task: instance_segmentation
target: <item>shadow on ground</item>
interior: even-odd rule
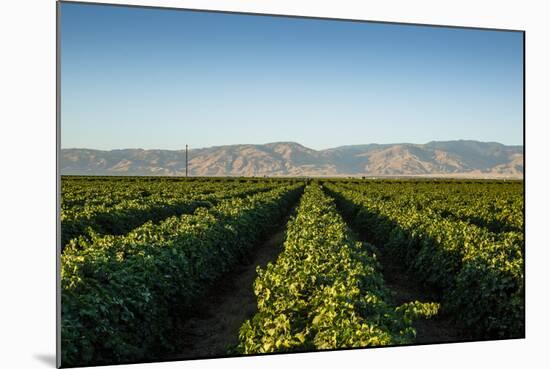
[[[53,368],[57,367],[56,358],[55,354],[46,354],[40,353],[42,354],[34,354],[33,357],[36,360],[48,366]]]

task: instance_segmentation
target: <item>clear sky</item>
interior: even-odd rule
[[[195,148],[231,144],[295,141],[314,149],[369,143],[425,143],[432,140],[472,139],[522,145],[523,43],[521,32],[511,32],[229,14],[61,3],[61,144],[63,148],[113,149],[117,148],[182,149],[186,143]]]

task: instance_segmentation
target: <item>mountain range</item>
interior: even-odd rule
[[[483,142],[468,140],[434,141],[423,144],[402,143],[398,144],[374,144],[343,146],[324,150],[314,150],[294,142],[279,142],[264,144],[241,144],[195,149],[189,150],[189,175],[196,176],[361,176],[373,177],[396,176],[498,178],[523,178],[524,165],[523,146],[509,146],[494,142]],[[180,176],[185,175],[185,150],[155,150],[133,149],[110,150],[78,149],[61,149],[61,174],[66,175],[149,175]]]

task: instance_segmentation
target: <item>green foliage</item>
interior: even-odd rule
[[[402,184],[381,182],[360,184],[326,184],[327,191],[335,197],[342,210],[352,221],[353,225],[372,238],[372,242],[392,253],[395,257],[405,261],[415,272],[419,279],[441,291],[443,299],[443,308],[477,337],[492,338],[522,337],[524,333],[524,296],[523,255],[524,243],[523,230],[509,231],[523,226],[523,207],[522,188],[520,183],[500,187],[495,183],[422,183],[412,186],[406,182]],[[498,223],[500,232],[490,231]]]
[[[265,270],[259,269],[254,288],[258,303],[258,313],[241,326],[239,350],[244,353],[261,353],[354,347],[377,346],[412,342],[415,332],[411,324],[413,318],[423,315],[434,315],[437,305],[423,305],[419,303],[411,306],[394,308],[388,304],[389,292],[385,287],[375,256],[351,236],[343,219],[337,212],[333,201],[323,193],[319,185],[314,182],[306,188],[296,215],[288,224],[284,249],[275,263],[269,263]],[[423,312],[418,306],[425,307]]]
[[[259,271],[254,286],[259,312],[240,328],[238,353],[264,353],[412,343],[415,336],[414,319],[432,317],[443,309],[480,338],[522,337],[524,333],[523,266],[523,198],[521,182],[402,181],[261,179],[233,178],[62,177],[62,237],[65,249],[61,258],[62,298],[62,361],[64,366],[124,362],[151,359],[178,349],[176,332],[211,283],[228,271],[275,228],[298,200],[306,182],[307,186],[296,214],[288,223],[284,249],[277,260]],[[442,305],[415,301],[395,307],[381,275],[374,245],[354,239],[335,204],[351,225],[365,234],[370,242],[406,262],[422,282],[434,287],[441,293]]]
[[[237,197],[219,201],[217,205],[210,208],[199,208],[192,214],[170,217],[158,224],[148,222],[125,235],[118,236],[90,234],[90,239],[83,237],[71,240],[61,258],[62,298],[62,365],[78,365],[123,362],[154,358],[157,353],[173,350],[174,335],[173,328],[193,307],[195,302],[212,282],[228,270],[279,223],[302,192],[303,184],[283,185],[275,189],[241,198]]]
[[[95,233],[120,235],[124,234],[148,221],[158,222],[168,217],[191,213],[199,207],[210,207],[222,200],[234,197],[243,197],[272,189],[274,185],[267,181],[243,186],[241,182],[185,181],[169,181],[165,179],[152,180],[130,177],[125,180],[98,181],[90,178],[66,179],[62,180],[61,236],[63,249],[71,239],[82,235],[90,237],[90,230]]]

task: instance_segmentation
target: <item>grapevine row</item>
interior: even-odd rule
[[[109,363],[141,360],[157,353],[173,349],[173,327],[182,320],[211,282],[229,270],[236,261],[279,223],[302,192],[303,185],[296,184],[245,197],[225,200],[210,209],[199,208],[194,214],[169,218],[158,224],[147,223],[123,236],[94,237],[89,241],[82,238],[67,248],[61,258],[62,272],[62,352],[64,365]]]
[[[219,188],[217,192],[169,198],[151,198],[122,201],[111,207],[100,206],[88,206],[84,209],[72,209],[68,211],[62,211],[61,218],[62,235],[61,240],[63,250],[71,239],[83,235],[89,236],[90,231],[104,235],[122,235],[148,221],[157,222],[170,216],[175,216],[192,213],[199,207],[210,207],[225,199],[236,197],[242,197],[272,189],[273,186],[257,185],[245,188],[227,189]]]
[[[288,224],[284,249],[275,263],[269,263],[265,270],[258,269],[258,276],[254,284],[254,290],[257,297],[258,313],[251,319],[245,322],[240,330],[240,349],[244,354],[387,345],[412,342],[415,332],[411,324],[413,318],[421,315],[430,316],[437,312],[438,304],[413,302],[395,308],[388,303],[389,297],[373,251],[354,239],[348,230],[345,222],[336,210],[333,200],[324,194],[318,184],[313,183],[306,188],[295,217]]]
[[[523,274],[523,234],[508,232],[497,236],[483,228],[464,222],[443,217],[428,208],[420,211],[414,203],[409,204],[378,196],[369,196],[368,192],[353,190],[334,184],[326,184],[327,192],[336,198],[339,206],[355,228],[371,237],[372,241],[406,262],[416,273],[420,280],[433,286],[442,292],[444,308],[474,334],[488,338],[511,337],[522,337],[524,329]]]
[[[343,188],[352,189],[361,192],[367,192],[370,198],[377,197],[381,199],[408,203],[416,206],[419,210],[429,209],[445,217],[465,221],[484,228],[496,233],[512,231],[523,231],[523,206],[522,183],[516,182],[502,186],[502,182],[475,184],[446,183],[441,181],[429,182],[410,181],[402,183],[397,183],[390,181],[378,182],[366,181],[362,184],[356,183],[350,184],[339,184]]]

